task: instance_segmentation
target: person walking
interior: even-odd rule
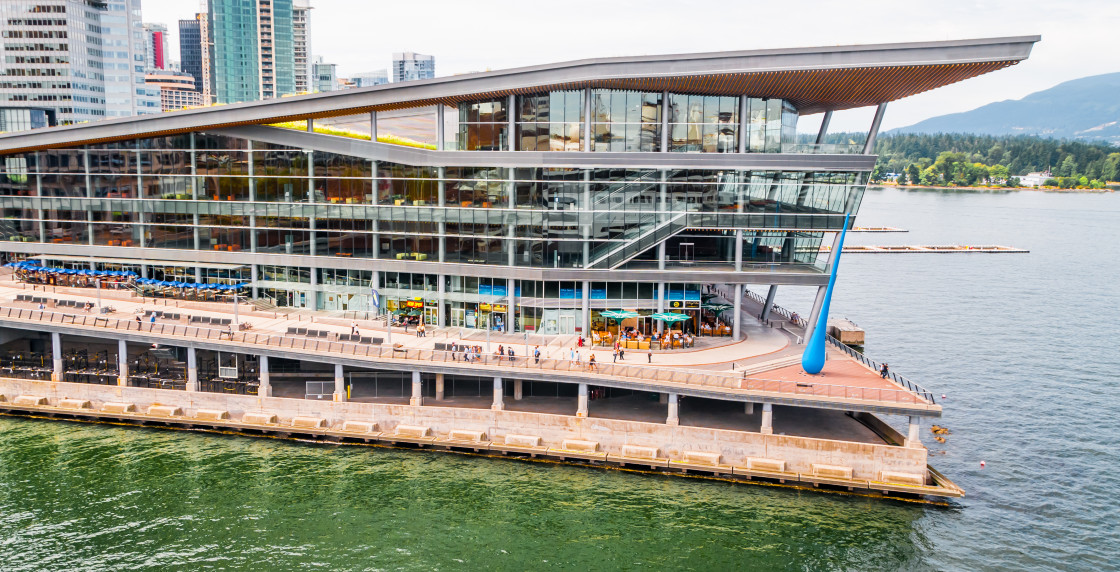
[[[624,348],[620,347],[618,351],[618,354],[619,360],[624,360]]]
[[[135,320],[138,326],[138,330],[142,325],[142,320],[140,315],[139,314],[135,316]]]
[[[653,354],[651,349],[647,354],[647,363],[652,363],[652,358]]]
[[[889,372],[889,368],[887,363],[883,363],[880,370],[880,377],[884,379],[888,378]]]
[[[353,322],[352,321],[351,330],[351,336],[358,336],[359,334],[358,326],[356,322],[357,321]]]
[[[511,346],[507,348],[507,356],[511,365],[514,363],[515,355],[514,348]]]
[[[618,349],[616,344],[616,346],[613,352],[612,363],[616,363],[618,359],[618,355],[619,353]]]
[[[535,363],[535,364],[539,364],[540,362],[541,353],[538,344],[534,349],[533,355]]]
[[[151,325],[150,327],[150,331],[154,331],[154,325],[156,320],[156,316],[154,311],[150,316],[150,320],[149,321]]]
[[[498,360],[500,363],[505,352],[504,351],[504,346],[500,344],[497,350],[496,354],[498,358]]]
[[[596,358],[594,354],[592,353],[589,358],[589,360],[588,369],[593,372],[596,371]]]

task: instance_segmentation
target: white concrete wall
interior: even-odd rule
[[[12,379],[0,379],[0,393],[10,402],[17,395],[47,396],[52,406],[65,397],[90,400],[96,410],[105,401],[131,402],[142,412],[151,404],[177,405],[190,417],[199,409],[227,410],[233,420],[239,420],[245,411],[264,411],[276,414],[283,422],[297,416],[322,417],[332,426],[339,426],[344,421],[371,421],[378,424],[382,432],[392,432],[398,424],[428,426],[436,436],[445,436],[452,430],[483,431],[491,441],[499,441],[508,434],[541,436],[544,446],[559,447],[564,438],[598,441],[602,451],[619,454],[625,444],[658,447],[662,456],[681,461],[685,451],[719,452],[723,463],[745,467],[747,456],[784,460],[789,472],[810,473],[812,463],[852,467],[854,479],[877,480],[880,470],[926,474],[927,452],[926,448],[911,448],[685,426],[526,412],[445,407],[323,401],[283,398],[263,398],[252,396]]]

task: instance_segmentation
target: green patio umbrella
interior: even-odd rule
[[[664,321],[671,324],[673,323],[685,321],[691,319],[689,316],[682,314],[667,312],[663,313],[658,313],[651,316],[654,319]]]
[[[613,311],[610,310],[601,312],[600,315],[607,318],[614,319],[618,325],[618,336],[620,339],[621,329],[621,321],[625,319],[637,317],[638,313],[636,312],[623,310]]]
[[[718,317],[722,312],[733,307],[731,304],[719,303],[715,303],[711,304],[703,304],[702,307],[703,309],[711,311]]]
[[[718,297],[718,296],[714,294],[706,293],[701,296],[703,302],[707,302],[707,301],[712,299]]]

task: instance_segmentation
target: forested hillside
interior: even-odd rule
[[[1030,172],[1051,171],[1054,179],[1049,186],[1099,188],[1120,178],[1120,148],[1104,143],[1058,140],[1026,136],[994,136],[963,134],[899,134],[879,136],[874,149],[879,156],[873,179],[880,181],[886,179],[888,173],[900,174],[900,183],[936,186],[970,186],[980,184],[1018,186],[1017,178]],[[864,133],[836,133],[826,137],[831,144],[863,141]]]

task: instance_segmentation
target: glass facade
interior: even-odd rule
[[[252,281],[253,294],[282,306],[369,312],[373,287],[385,301],[381,308],[438,325],[558,333],[587,331],[602,310],[622,307],[638,310],[641,329],[652,325],[645,316],[664,309],[698,313],[703,280],[669,285],[655,272],[625,281],[605,278],[617,271],[709,272],[708,284],[738,272],[823,273],[818,253],[824,235],[841,229],[845,213],[857,212],[867,180],[864,171],[827,171],[592,167],[418,166],[202,132],[0,156],[0,240],[49,244],[76,256],[85,245],[145,248],[139,272],[151,276],[184,276],[186,281]],[[795,131],[796,109],[780,100],[614,91],[592,89],[532,94],[514,97],[514,117],[509,97],[460,103],[460,150],[508,150],[511,120],[519,150],[554,151],[731,153],[744,141],[748,152],[778,152]],[[161,261],[161,251],[205,251],[219,254],[228,269]],[[528,280],[509,269],[596,271],[599,281]],[[284,257],[306,255],[295,265]]]

